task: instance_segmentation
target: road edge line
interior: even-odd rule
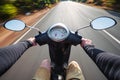
[[[34,27],[47,16],[54,8],[52,8],[52,9],[39,20],[31,27]],[[26,32],[18,39],[12,44],[14,44],[18,43],[23,37],[29,33],[32,29],[30,29]]]
[[[120,41],[115,37],[105,30],[102,31],[104,32],[114,40],[119,44],[120,44]]]

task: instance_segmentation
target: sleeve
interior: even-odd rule
[[[120,56],[107,52],[94,48],[94,46],[88,45],[84,47],[84,49],[86,52],[96,64],[103,73],[108,79],[109,80],[120,80]]]
[[[21,56],[28,48],[32,46],[32,45],[29,41],[25,40],[27,41],[20,42],[16,44],[8,46],[9,47],[0,48],[0,76],[8,70]]]

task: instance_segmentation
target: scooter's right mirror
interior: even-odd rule
[[[91,21],[90,25],[93,29],[100,30],[106,29],[114,26],[117,24],[116,20],[110,17],[103,16],[98,18],[97,18],[92,21]]]

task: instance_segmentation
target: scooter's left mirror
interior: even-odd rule
[[[5,22],[3,26],[7,29],[10,30],[15,31],[19,31],[23,30],[26,26],[25,23],[20,20],[10,20],[6,22]]]

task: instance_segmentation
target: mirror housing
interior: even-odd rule
[[[23,30],[26,26],[26,25],[23,21],[15,19],[14,20],[10,20],[4,23],[3,27],[4,25],[4,29],[5,28],[9,30],[15,31],[19,31]]]
[[[91,21],[90,25],[93,29],[97,30],[101,30],[109,28],[115,26],[117,24],[116,20],[110,17],[104,16],[100,17],[99,17],[95,19],[92,21]]]

